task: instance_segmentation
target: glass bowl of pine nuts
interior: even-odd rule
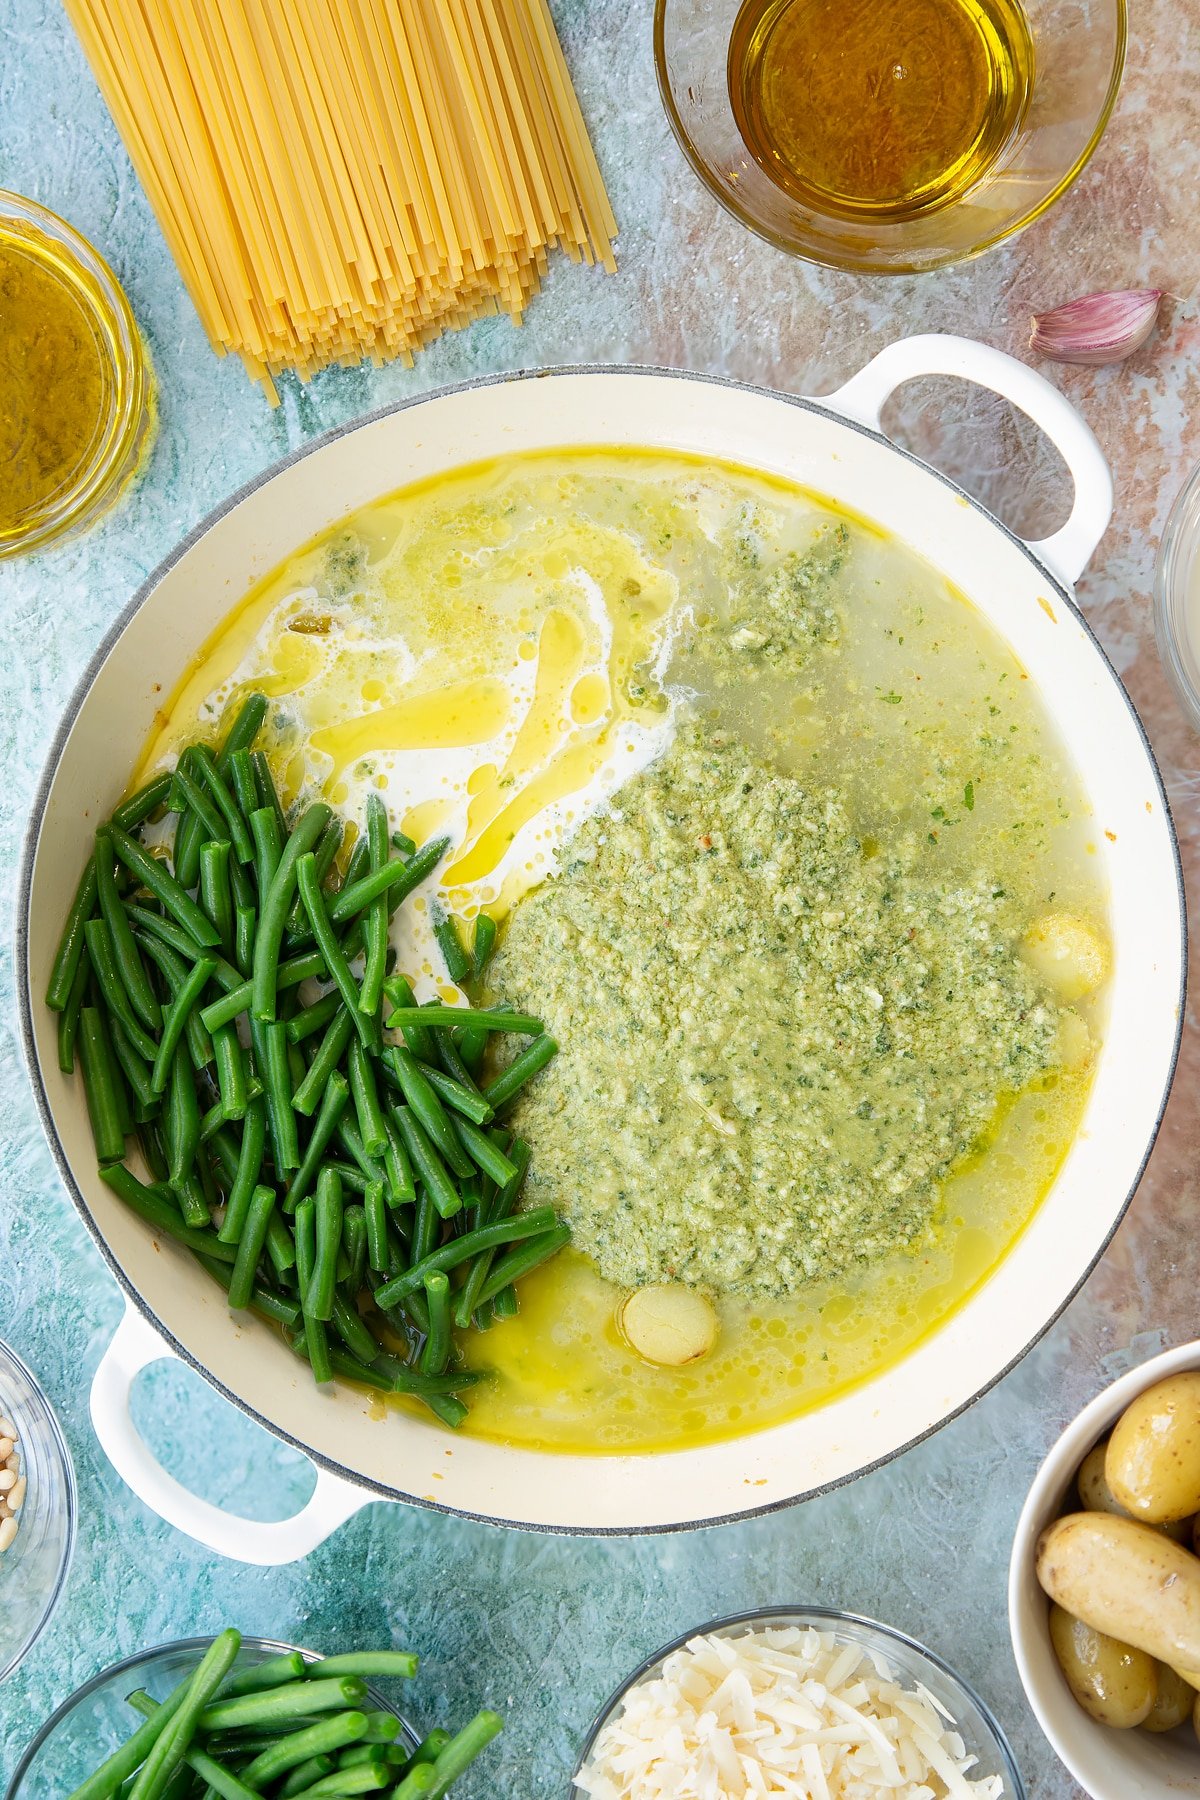
[[[71,1457],[53,1409],[35,1376],[8,1346],[0,1341],[0,1681],[12,1672],[44,1630],[64,1589],[74,1544],[76,1521],[76,1488]]]

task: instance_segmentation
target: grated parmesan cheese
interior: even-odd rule
[[[576,1787],[596,1800],[868,1800],[1003,1800],[1009,1792],[1001,1775],[967,1778],[979,1759],[968,1754],[949,1714],[925,1687],[903,1688],[882,1656],[812,1627],[765,1628],[735,1636],[698,1636],[668,1658],[658,1675],[629,1690],[616,1716],[602,1729]]]

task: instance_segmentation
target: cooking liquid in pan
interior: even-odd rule
[[[502,922],[541,881],[554,880],[564,840],[665,751],[684,716],[735,732],[783,772],[837,791],[866,847],[915,833],[947,878],[995,875],[1013,919],[1026,923],[1051,907],[1106,919],[1090,809],[1038,695],[1007,647],[975,609],[912,551],[809,494],[756,472],[674,454],[596,449],[516,457],[474,466],[377,502],[303,549],[258,585],[205,648],[162,713],[137,776],[141,779],[251,687],[273,696],[284,726],[268,750],[284,799],[321,795],[357,822],[371,787],[386,797],[394,824],[418,840],[446,831],[456,844],[441,871],[442,898],[464,920],[484,908]],[[960,1307],[1008,1251],[1050,1186],[1077,1130],[1092,1076],[1088,1057],[1007,1097],[940,1189],[935,1222],[916,1245],[784,1297],[719,1295],[720,1336],[710,1357],[683,1369],[651,1368],[626,1346],[615,1320],[622,1294],[571,1249],[522,1283],[520,1315],[471,1338],[470,1356],[497,1376],[473,1392],[467,1432],[550,1449],[614,1453],[680,1447],[737,1435],[804,1412],[895,1363]],[[833,531],[846,534],[830,599],[843,623],[829,642],[816,641],[801,677],[760,664],[743,684],[686,652],[691,628],[720,621],[732,580],[792,565]],[[397,963],[423,998],[453,996],[422,905],[404,908]],[[1094,1045],[1103,1029],[1102,999],[1078,1003]]]

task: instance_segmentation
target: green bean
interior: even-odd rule
[[[411,1764],[426,1763],[433,1763],[442,1750],[451,1740],[451,1733],[443,1728],[435,1727],[420,1743],[410,1760]]]
[[[343,1003],[340,995],[335,989],[293,1016],[287,1023],[288,1042],[299,1043],[319,1030],[323,1030],[341,1009]]]
[[[250,750],[266,716],[269,702],[261,693],[251,692],[244,700],[224,740],[217,758],[217,765],[223,772],[230,767],[233,757],[241,750]]]
[[[474,1079],[485,1057],[488,1041],[488,1034],[486,1030],[474,1029],[464,1029],[457,1040],[462,1062]]]
[[[169,1165],[169,1177],[172,1188],[182,1181],[192,1167],[199,1147],[201,1122],[195,1083],[184,1047],[180,1042],[175,1048],[169,1068],[169,1083],[164,1119]]]
[[[497,936],[497,928],[495,920],[488,914],[481,912],[476,917],[472,948],[473,973],[476,980],[481,977],[494,950]]]
[[[83,1006],[81,1013],[78,1040],[87,1105],[98,1159],[101,1163],[119,1159],[124,1155],[125,1139],[121,1118],[120,1077],[99,1010],[91,1006]]]
[[[360,1040],[369,1050],[378,1040],[378,1022],[359,1011],[359,991],[327,913],[317,877],[316,866],[312,852],[299,857],[296,874],[301,896],[320,952],[333,979],[345,1002]]]
[[[365,961],[359,1001],[361,1011],[373,1016],[378,1012],[382,997],[388,948],[388,903],[385,895],[380,895],[367,907],[364,922]],[[386,807],[378,793],[368,794],[366,810],[366,832],[370,872],[376,874],[388,866],[388,827]]]
[[[212,948],[200,945],[173,919],[133,903],[127,903],[125,909],[132,923],[141,930],[143,944],[147,934],[159,940],[187,962],[194,962],[206,956],[216,961],[215,980],[227,993],[241,985],[243,978],[237,968]]]
[[[199,1255],[207,1256],[221,1262],[232,1264],[236,1255],[235,1247],[221,1242],[213,1231],[186,1228],[175,1205],[167,1199],[161,1189],[146,1186],[120,1162],[109,1162],[99,1168],[101,1178],[119,1198],[156,1231],[172,1237]]]
[[[252,1693],[210,1704],[200,1716],[200,1726],[205,1732],[263,1724],[273,1725],[280,1721],[348,1708],[358,1708],[367,1693],[366,1684],[359,1679],[344,1676],[338,1678],[309,1680],[285,1684],[264,1693]]]
[[[466,1330],[479,1307],[478,1298],[492,1266],[495,1252],[494,1247],[478,1254],[472,1262],[455,1304],[455,1322],[459,1329]],[[486,1223],[496,1223],[510,1214],[521,1187],[530,1159],[529,1145],[517,1137],[509,1144],[508,1154],[517,1171],[516,1175],[499,1188],[493,1200]]]
[[[368,1156],[363,1148],[354,1124],[344,1114],[339,1121],[336,1135],[339,1141],[367,1180],[384,1182],[386,1172],[376,1160]]]
[[[138,1123],[143,1124],[158,1114],[161,1100],[152,1086],[150,1066],[137,1050],[120,1018],[112,1014],[108,1022],[110,1040],[119,1066],[134,1099]]]
[[[174,772],[174,795],[185,803],[187,808],[199,821],[208,839],[221,839],[231,835],[228,823],[223,817],[220,807],[190,771],[200,763],[200,747],[192,744],[182,754]],[[196,853],[198,859],[199,846]]]
[[[527,1081],[548,1063],[557,1053],[558,1043],[546,1033],[535,1038],[495,1079],[486,1085],[483,1091],[486,1098],[496,1110],[507,1104]]]
[[[284,1774],[314,1757],[327,1754],[359,1741],[367,1727],[367,1715],[362,1710],[354,1709],[325,1718],[279,1738],[250,1762],[242,1773],[249,1785],[263,1789]],[[330,1672],[333,1677],[358,1674],[358,1669],[336,1668]]]
[[[331,1370],[345,1379],[356,1381],[369,1388],[382,1392],[392,1392],[397,1391],[389,1379],[371,1366],[334,1345],[330,1345],[329,1353]]]
[[[229,1305],[235,1310],[245,1308],[249,1303],[257,1267],[265,1246],[268,1228],[276,1200],[274,1189],[261,1185],[254,1190],[237,1250],[229,1294]]]
[[[483,1305],[522,1278],[534,1268],[557,1253],[570,1240],[570,1227],[562,1223],[551,1230],[520,1245],[498,1261],[480,1293],[479,1304]],[[516,1224],[534,1215],[528,1212],[504,1223]]]
[[[209,1158],[198,1155],[193,1167],[172,1190],[185,1222],[190,1227],[201,1229],[212,1226],[214,1208],[220,1204],[221,1197]]]
[[[493,1109],[471,1082],[470,1087],[456,1077],[427,1065],[421,1065],[422,1073],[437,1096],[445,1105],[477,1124],[487,1123],[493,1117]],[[390,1071],[385,1063],[385,1073],[390,1076]],[[393,1085],[401,1086],[397,1077]]]
[[[257,909],[258,889],[256,879],[250,865],[244,865],[233,855],[229,867],[231,891],[235,912],[238,907]]]
[[[106,831],[97,834],[94,862],[97,876],[97,892],[100,911],[109,929],[117,972],[134,1011],[143,1024],[156,1031],[161,1023],[161,1011],[137,947],[129,920],[122,904],[116,881],[111,835]]]
[[[279,1020],[266,1023],[254,1022],[258,1027],[258,1036],[262,1047],[261,1062],[266,1095],[268,1123],[276,1172],[281,1179],[287,1172],[300,1168],[301,1161],[295,1113],[292,1104],[292,1087],[285,1024]]]
[[[335,1294],[332,1305],[331,1319],[334,1329],[341,1338],[348,1352],[368,1367],[378,1353],[380,1347],[356,1311],[339,1295]]]
[[[196,746],[194,754],[202,776],[224,822],[225,831],[214,835],[227,835],[232,842],[234,853],[241,864],[250,864],[254,858],[254,847],[247,823],[235,798],[211,754],[205,746]]]
[[[481,1097],[479,1087],[461,1055],[453,1034],[445,1032],[428,1033],[434,1047],[434,1053],[446,1076],[457,1082],[477,1100]],[[432,1064],[433,1056],[425,1061]]]
[[[238,972],[244,977],[248,977],[252,966],[257,917],[257,907],[236,904],[234,919],[234,959]]]
[[[172,773],[168,771],[153,778],[121,803],[113,812],[110,822],[122,829],[131,832],[139,827],[154,812],[167,804],[172,782]]]
[[[217,1083],[222,1105],[227,1119],[235,1121],[244,1117],[248,1103],[248,1087],[245,1057],[236,1029],[232,1024],[220,1028],[213,1036]]]
[[[269,762],[264,752],[254,750],[251,757],[260,805],[271,809],[275,815],[281,849],[288,839],[288,828],[270,770]]]
[[[391,834],[391,845],[399,854],[405,857],[411,857],[416,851],[416,841],[400,830],[394,830]]]
[[[322,1754],[308,1760],[297,1767],[279,1789],[280,1800],[289,1800],[322,1775],[331,1771],[336,1766],[333,1756],[326,1754]]]
[[[163,1184],[167,1182],[169,1174],[167,1162],[163,1149],[159,1121],[146,1121],[139,1127],[138,1138],[143,1157],[154,1181]]]
[[[249,1666],[232,1675],[223,1685],[218,1697],[224,1699],[251,1692],[257,1692],[305,1677],[309,1666],[300,1651],[288,1651]],[[260,723],[266,704],[259,716]]]
[[[246,1214],[255,1189],[259,1184],[266,1141],[266,1109],[262,1098],[250,1101],[245,1116],[238,1158],[237,1171],[229,1191],[225,1218],[218,1234],[222,1242],[235,1245],[242,1234]]]
[[[439,1375],[445,1371],[450,1351],[450,1307],[448,1278],[442,1271],[432,1270],[424,1276],[424,1286],[430,1317],[430,1331],[421,1354],[420,1367],[422,1374]]]
[[[238,807],[246,823],[250,824],[252,814],[261,804],[258,793],[249,749],[241,748],[233,753],[228,759],[227,772]]]
[[[202,1010],[201,1018],[209,1030],[235,1019],[250,1008],[252,999],[252,981],[245,980],[228,989],[222,997]],[[298,986],[306,979],[324,977],[326,973],[324,962],[318,951],[309,951],[278,965],[277,989],[282,992]]]
[[[341,1241],[343,1202],[340,1180],[333,1171],[323,1170],[318,1179],[315,1201],[315,1242],[313,1268],[304,1305],[305,1317],[325,1322],[331,1318],[336,1281],[337,1256]]]
[[[407,1271],[399,1274],[376,1292],[376,1300],[385,1305],[393,1305],[407,1294],[423,1286],[426,1275],[435,1270],[446,1272],[484,1250],[526,1239],[536,1239],[553,1234],[558,1222],[553,1207],[541,1207],[488,1225],[454,1239],[415,1262]],[[562,1227],[567,1236],[570,1229]]]
[[[460,1028],[491,1032],[513,1032],[533,1036],[541,1035],[544,1028],[542,1021],[530,1015],[497,1008],[487,1009],[435,1005],[418,1008],[397,1007],[386,1022],[389,1028],[404,1030],[411,1025],[439,1030],[448,1030]]]
[[[164,942],[140,932],[136,935],[147,954],[162,974],[174,1001],[190,978],[189,966]],[[205,1068],[213,1059],[214,1053],[211,1037],[204,1025],[199,1011],[193,1007],[187,1010],[183,1028],[188,1050],[194,1067],[198,1070]],[[216,960],[214,956],[202,954],[198,961],[214,966]]]
[[[349,1047],[348,1064],[350,1091],[355,1107],[361,1141],[367,1153],[374,1156],[382,1154],[388,1146],[388,1136],[369,1057],[356,1039]]]
[[[426,879],[449,848],[451,840],[444,837],[427,845],[407,863],[390,863],[344,887],[331,903],[329,910],[330,921],[335,924],[353,919],[381,894],[387,895],[392,910]]]
[[[223,1800],[259,1800],[259,1796],[230,1770],[226,1769],[220,1761],[203,1751],[192,1748],[183,1757],[183,1762]],[[160,1711],[160,1707],[145,1690],[136,1690],[127,1696],[127,1703],[148,1718],[152,1718]]]
[[[199,866],[199,894],[201,905],[219,933],[221,946],[227,958],[234,956],[233,915],[233,902],[229,871],[231,847],[229,839],[207,841],[201,848]]]
[[[260,904],[264,899],[277,871],[284,841],[275,809],[268,805],[252,811],[248,817],[255,850],[256,875]]]
[[[344,827],[339,820],[335,819],[327,826],[313,852],[316,869],[318,886],[323,886],[334,864],[344,838]],[[312,935],[301,898],[297,894],[288,916],[287,931],[289,937],[308,938]]]
[[[118,975],[109,928],[105,918],[97,917],[88,921],[83,930],[90,968],[95,974],[100,993],[112,1017],[123,1024],[131,1042],[144,1059],[152,1063],[157,1053],[157,1044],[134,1015],[131,1003]]]
[[[187,889],[195,885],[198,878],[199,852],[207,835],[206,828],[197,814],[187,809],[177,823],[171,854],[175,877],[181,886]]]
[[[449,978],[456,984],[463,984],[472,972],[472,961],[462,943],[455,920],[436,906],[432,915],[434,936],[441,950]]]
[[[94,853],[84,866],[54,959],[46,994],[47,1005],[56,1012],[63,1012],[67,1007],[76,980],[84,945],[84,926],[93,913],[97,903],[97,884],[96,861]]]
[[[196,1008],[201,995],[216,968],[213,960],[205,958],[194,964],[181,985],[163,1021],[162,1033],[155,1061],[152,1080],[156,1092],[163,1093],[166,1087],[176,1047],[181,1041],[188,1019]]]
[[[498,1185],[502,1186],[517,1175],[517,1168],[512,1162],[479,1127],[468,1118],[452,1117],[452,1126],[464,1150],[476,1165]]]
[[[344,1190],[361,1196],[365,1191],[368,1184],[367,1178],[360,1169],[343,1160],[335,1159],[327,1159],[327,1165],[336,1170],[342,1181]]]
[[[401,1770],[407,1766],[411,1759],[403,1745],[395,1743],[383,1744],[364,1743],[351,1746],[339,1753],[336,1764],[342,1768],[354,1767],[361,1763],[379,1759]]]
[[[442,1422],[452,1429],[458,1429],[468,1416],[468,1408],[453,1395],[438,1396],[422,1395],[421,1400]]]
[[[452,1218],[461,1208],[461,1197],[451,1181],[433,1144],[410,1108],[396,1109],[394,1115],[415,1168],[442,1218]]]
[[[435,1766],[428,1762],[415,1762],[410,1767],[402,1780],[392,1791],[390,1800],[423,1800],[430,1792],[436,1779]]]
[[[283,1279],[295,1266],[295,1249],[291,1233],[278,1214],[272,1214],[268,1224],[266,1240],[266,1249],[277,1279]]]
[[[275,1019],[279,955],[297,878],[297,868],[323,833],[331,818],[331,808],[319,802],[306,809],[283,849],[277,870],[262,901],[255,947],[252,994],[252,1011],[263,1022]]]
[[[369,1268],[378,1273],[386,1273],[388,1265],[387,1252],[387,1217],[382,1183],[368,1183],[365,1190],[363,1204],[366,1224]]]
[[[202,910],[173,876],[126,833],[113,827],[108,834],[119,859],[160,902],[168,913],[204,948],[216,947],[219,943],[219,935]]]
[[[418,1793],[424,1792],[425,1800],[440,1800],[486,1746],[502,1731],[503,1722],[497,1714],[484,1709],[442,1749],[433,1765],[435,1777],[433,1784],[424,1790],[418,1789]],[[397,1797],[401,1796],[403,1788],[403,1783],[394,1791]],[[427,1765],[417,1764],[418,1769]]]
[[[449,1119],[423,1068],[405,1045],[389,1045],[384,1054],[384,1061],[394,1074],[410,1109],[435,1146],[439,1155],[460,1178],[471,1173],[472,1163],[463,1153],[451,1128]],[[408,1148],[417,1159],[410,1142]]]
[[[403,1028],[403,1034],[406,1045],[422,1064],[429,1065],[434,1059],[436,1038],[438,1034],[425,1030],[418,1020],[422,1009],[417,1007],[411,986],[403,976],[394,976],[385,981],[384,992],[394,1007],[406,1009],[412,1016],[412,1021]]]
[[[423,1184],[416,1206],[413,1224],[410,1262],[421,1263],[436,1247],[440,1232],[441,1218],[427,1185]]]
[[[292,1102],[294,1110],[306,1117],[310,1117],[327,1090],[329,1083],[338,1069],[354,1031],[353,1021],[338,997],[338,1007],[312,1060],[301,1083],[296,1090]]]
[[[384,1120],[387,1142],[383,1153],[388,1202],[394,1208],[410,1203],[415,1197],[416,1190],[413,1170],[407,1149],[395,1120],[389,1113],[384,1113]]]
[[[297,1204],[319,1180],[326,1149],[333,1137],[339,1121],[349,1102],[349,1086],[340,1072],[335,1070],[329,1078],[322,1095],[320,1107],[304,1153],[285,1200],[285,1211],[292,1212]]]
[[[130,1800],[157,1800],[173,1770],[184,1759],[206,1707],[232,1666],[240,1648],[241,1637],[235,1630],[225,1630],[214,1639],[194,1672],[181,1704],[155,1739],[130,1792]],[[234,1701],[226,1704],[237,1705],[243,1702]],[[158,1723],[159,1714],[151,1723]]]
[[[108,1800],[139,1768],[163,1731],[177,1713],[189,1690],[191,1681],[190,1676],[178,1685],[158,1708],[154,1716],[139,1727],[127,1741],[115,1751],[69,1796],[69,1800]]]
[[[58,1028],[58,1060],[60,1071],[69,1074],[74,1072],[74,1047],[77,1039],[80,1015],[87,988],[92,977],[92,968],[85,946],[84,951],[78,959],[72,984],[65,1008],[59,1013]]]
[[[367,1249],[365,1215],[361,1205],[354,1203],[344,1208],[343,1215],[342,1248],[338,1274],[339,1285],[353,1296],[361,1289],[365,1274]]]
[[[336,1769],[302,1792],[297,1800],[329,1800],[333,1796],[350,1796],[378,1790],[391,1784],[394,1774],[383,1759],[344,1769]]]

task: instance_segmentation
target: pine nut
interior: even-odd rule
[[[0,1523],[0,1554],[8,1549],[17,1535],[17,1521],[11,1517]]]
[[[4,1435],[0,1437],[0,1463],[6,1463],[14,1448],[14,1441],[12,1436]]]
[[[17,1437],[17,1433],[16,1428],[12,1421],[5,1415],[0,1415],[0,1434],[15,1441]]]
[[[7,1503],[11,1513],[17,1513],[22,1506],[26,1491],[26,1478],[22,1476],[17,1482],[8,1495]]]

